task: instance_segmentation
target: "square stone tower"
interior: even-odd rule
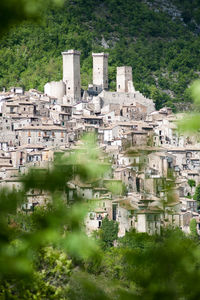
[[[80,100],[81,100],[81,88],[80,67],[80,52],[75,50],[69,50],[65,52],[62,52],[63,60],[63,81],[66,85],[66,95],[67,101],[73,104]]]
[[[124,66],[120,67],[117,67],[117,92],[130,92],[129,86],[132,81],[132,67],[130,66]]]
[[[92,53],[93,59],[93,82],[94,90],[99,93],[103,90],[106,89],[108,89],[108,58],[109,54],[107,53],[101,52],[103,53]]]

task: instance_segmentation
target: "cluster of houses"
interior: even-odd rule
[[[21,188],[20,175],[26,173],[30,167],[45,168],[53,163],[55,154],[59,152],[63,155],[74,151],[83,133],[96,133],[99,146],[111,164],[111,170],[102,178],[97,179],[96,182],[81,182],[78,177],[67,183],[68,187],[67,199],[70,204],[77,195],[88,201],[90,210],[86,219],[86,227],[89,234],[101,227],[102,221],[105,217],[117,221],[119,225],[119,236],[123,236],[128,231],[133,228],[138,232],[145,232],[149,234],[159,234],[162,227],[178,227],[188,234],[191,219],[195,218],[197,222],[197,231],[200,231],[200,220],[197,202],[193,198],[195,188],[200,182],[200,145],[194,137],[179,134],[177,130],[177,120],[183,116],[173,114],[170,108],[165,107],[156,112],[153,101],[145,97],[139,92],[135,90],[132,79],[132,68],[127,66],[117,67],[116,92],[108,91],[108,53],[93,53],[93,81],[85,92],[81,88],[80,63],[80,52],[73,50],[63,52],[63,80],[56,82],[50,82],[45,85],[43,93],[33,89],[26,92],[21,87],[14,87],[0,93],[0,186],[17,189]],[[48,196],[42,191],[33,191],[27,196],[28,202],[23,208],[30,211],[37,205],[44,204]],[[111,185],[122,185],[123,189],[115,193],[110,192]]]

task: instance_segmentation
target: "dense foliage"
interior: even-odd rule
[[[133,69],[133,75],[135,87],[146,95],[154,99],[158,108],[166,104],[173,107],[178,103],[191,101],[190,93],[188,86],[192,80],[199,76],[200,64],[199,60],[200,48],[200,40],[198,28],[200,17],[199,1],[181,1],[177,0],[159,1],[148,1],[154,4],[153,8],[139,0],[84,0],[65,0],[62,8],[54,9],[47,7],[40,23],[36,25],[26,22],[22,25],[14,28],[0,40],[0,88],[16,85],[24,86],[26,89],[35,88],[42,90],[45,83],[52,80],[60,80],[62,76],[62,62],[61,51],[73,48],[81,51],[81,62],[82,84],[83,88],[87,88],[87,84],[92,81],[92,51],[109,51],[109,81],[110,89],[115,89],[116,67],[122,65],[131,65]],[[177,17],[173,19],[171,15],[162,9],[162,2],[176,5],[180,12],[182,19]]]
[[[200,204],[200,184],[198,185],[197,186],[195,192],[193,199],[194,197],[194,201],[195,199],[198,203],[199,206]]]
[[[111,220],[110,221],[107,217],[102,220],[102,224],[100,232],[100,236],[102,243],[103,248],[108,248],[112,246],[113,246],[114,241],[117,240],[118,234],[118,229],[119,231],[118,225],[115,221]]]

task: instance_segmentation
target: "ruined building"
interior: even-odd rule
[[[145,97],[138,91],[135,91],[132,78],[132,67],[126,66],[117,67],[117,92],[108,92],[108,53],[92,53],[93,59],[93,83],[89,85],[88,91],[84,93],[83,99],[81,99],[81,89],[80,66],[80,52],[76,50],[69,50],[62,52],[63,60],[63,79],[58,82],[54,81],[46,84],[44,88],[46,95],[57,98],[61,104],[68,105],[73,105],[83,100],[83,102],[91,102],[94,107],[94,113],[100,113],[101,109],[110,104],[127,105],[136,105],[136,103],[140,104],[146,107],[149,114],[155,110],[155,106],[152,100]]]
[[[101,52],[103,53],[92,53],[93,59],[93,89],[99,93],[103,90],[109,89],[108,88],[108,53],[107,53]]]
[[[81,89],[80,66],[80,52],[75,50],[70,50],[62,52],[63,60],[63,78],[61,81],[57,82],[53,81],[48,83],[44,86],[44,93],[50,97],[54,97],[60,100],[60,104],[74,104],[79,101],[81,100]]]
[[[81,88],[80,67],[80,52],[75,50],[69,50],[65,52],[62,52],[63,60],[63,82],[65,83],[66,87],[65,99],[68,103],[75,104],[76,102],[81,100]]]
[[[117,92],[122,92],[126,93],[131,92],[135,92],[135,90],[133,86],[132,75],[132,67],[128,66],[124,66],[120,67],[117,67]]]

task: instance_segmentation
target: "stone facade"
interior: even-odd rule
[[[128,66],[123,66],[121,67],[117,67],[117,81],[116,79],[117,85],[117,92],[121,93],[122,92],[124,93],[133,92],[133,88],[131,88],[132,82],[132,67]]]
[[[96,92],[100,93],[102,90],[107,89],[108,89],[108,53],[101,52],[103,53],[92,53],[93,59],[93,87]]]
[[[73,104],[81,100],[81,88],[80,67],[80,52],[75,50],[69,50],[65,52],[62,52],[63,60],[63,82],[65,83],[66,87],[66,98]]]
[[[61,101],[66,93],[66,87],[65,83],[61,80],[57,82],[55,81],[50,82],[45,84],[44,89],[44,93],[49,96],[52,97],[54,97]]]

